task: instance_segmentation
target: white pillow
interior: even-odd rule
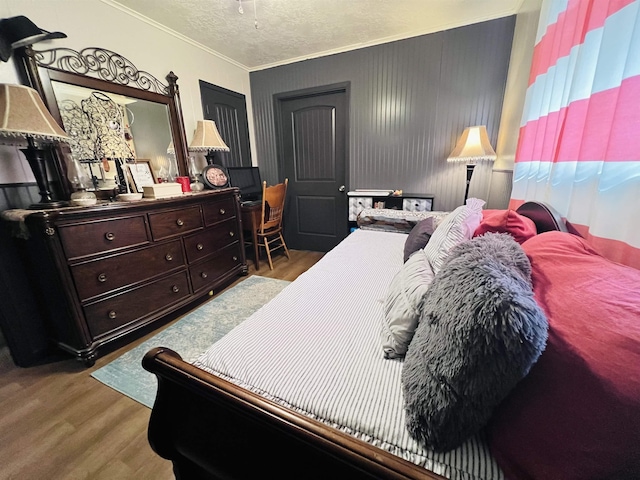
[[[485,201],[473,198],[466,201],[467,205],[459,207],[445,217],[435,230],[426,246],[412,255],[393,279],[388,289],[384,304],[384,315],[381,339],[385,358],[396,358],[404,356],[412,339],[420,317],[423,297],[436,274],[440,269],[444,260],[454,246],[472,238],[473,233],[482,220],[482,208]]]
[[[453,247],[464,241],[471,239],[475,230],[479,226],[482,219],[482,211],[485,201],[475,198],[467,199],[466,205],[458,207],[445,218],[434,232],[424,249],[426,255],[435,274],[440,270],[445,259]]]
[[[396,358],[404,356],[412,339],[421,314],[421,305],[422,299],[435,275],[423,250],[418,250],[407,261],[393,279],[388,289],[384,304],[384,314],[383,327],[381,333],[381,339],[385,358]]]

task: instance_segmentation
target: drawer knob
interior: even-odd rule
[[[177,219],[176,223],[178,226],[182,226],[184,225],[184,221],[181,219]]]
[[[172,291],[175,293],[177,293],[181,290],[180,289],[177,285],[173,285],[172,287]]]
[[[98,281],[102,283],[106,282],[107,278],[106,274],[104,273],[102,273],[98,275]]]
[[[197,250],[201,251],[201,249],[202,251],[204,247],[203,244],[199,243],[196,246]]]
[[[226,212],[227,211],[223,208],[219,208],[221,209],[219,211],[220,215],[224,215]]]
[[[165,258],[167,261],[171,261],[173,260],[173,256],[169,253],[167,254],[166,254]]]
[[[107,232],[105,235],[106,240],[111,241],[113,241],[115,238],[115,234],[111,232]]]
[[[113,310],[111,311],[109,311],[108,316],[111,319],[115,319],[117,316],[116,312]]]
[[[233,261],[237,261],[238,259],[238,257],[234,255],[232,258]]]
[[[206,272],[202,272],[201,275],[202,278],[205,279],[209,276],[208,275]]]
[[[229,233],[230,237],[234,237],[235,236],[235,232],[231,231]]]

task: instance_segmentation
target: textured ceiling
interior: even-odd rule
[[[246,68],[252,70],[405,38],[510,15],[517,13],[524,0],[177,0],[102,0],[138,16],[145,18],[194,41]],[[241,5],[244,13],[238,12]]]

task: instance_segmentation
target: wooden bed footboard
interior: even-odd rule
[[[321,423],[294,412],[183,361],[179,355],[170,349],[159,347],[148,352],[142,361],[143,367],[158,377],[158,392],[151,416],[148,432],[149,442],[156,453],[173,462],[176,478],[180,480],[277,478],[308,479],[348,478],[353,479],[443,479],[436,474]]]

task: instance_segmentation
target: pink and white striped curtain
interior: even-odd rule
[[[614,261],[640,268],[640,0],[544,0],[542,7],[515,161],[514,177],[510,208],[515,208],[527,200],[544,201],[561,213],[597,250]]]

